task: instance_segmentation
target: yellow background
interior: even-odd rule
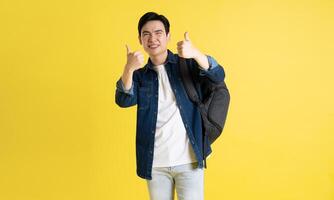
[[[208,168],[205,172],[205,198],[212,200],[334,200],[334,89],[334,38],[334,1],[330,0],[225,0],[207,1],[148,0],[134,1],[92,0],[88,1],[70,0],[47,1],[37,0],[0,0],[0,200],[97,200],[118,199],[122,200],[149,199],[145,181],[136,176],[135,149],[135,108],[121,109],[114,103],[115,84],[122,72],[126,59],[126,43],[134,50],[143,50],[137,40],[137,21],[147,10],[164,14],[170,20],[172,37],[169,48],[175,52],[177,42],[183,39],[183,33],[188,30],[191,41],[203,52],[211,55],[226,68],[226,79],[231,95],[231,106],[223,135],[213,146],[213,154],[208,161]]]

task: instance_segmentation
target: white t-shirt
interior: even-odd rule
[[[190,142],[185,129],[180,113],[178,106],[177,107],[175,96],[172,90],[164,65],[159,65],[154,67],[155,71],[157,72],[159,85],[158,110],[155,138],[154,146],[154,150],[153,167],[167,167],[190,163],[197,162],[197,160]]]

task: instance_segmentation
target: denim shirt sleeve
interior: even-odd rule
[[[137,88],[136,90],[137,84],[135,80],[133,80],[131,88],[129,90],[125,90],[124,86],[122,82],[121,77],[116,83],[116,89],[115,100],[116,104],[120,106],[121,107],[129,107],[137,104]]]
[[[132,81],[132,85],[130,89],[126,90],[122,80],[121,79],[121,78],[117,81],[116,86],[117,90],[120,90],[118,91],[123,92],[127,94],[133,95],[134,94],[133,87],[134,89],[134,84]]]
[[[205,69],[198,65],[196,61],[195,62],[200,70],[199,75],[202,76],[206,76],[214,82],[220,82],[224,81],[225,76],[225,72],[222,66],[220,66],[216,60],[212,57],[208,55],[206,55],[208,59],[209,67],[208,69]]]

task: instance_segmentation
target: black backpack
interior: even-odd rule
[[[211,145],[221,134],[223,130],[225,123],[227,115],[230,99],[230,95],[226,85],[224,81],[218,84],[213,82],[205,77],[200,80],[201,90],[202,94],[202,98],[199,97],[195,88],[193,80],[185,59],[180,57],[179,59],[180,65],[180,70],[183,83],[187,93],[191,101],[195,103],[199,109],[202,119],[203,131],[203,152],[204,164],[206,168],[206,154],[204,151],[206,149],[206,145]]]

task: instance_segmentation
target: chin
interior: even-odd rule
[[[156,56],[161,54],[163,52],[161,51],[157,51],[147,50],[149,51],[145,51],[151,56]]]

